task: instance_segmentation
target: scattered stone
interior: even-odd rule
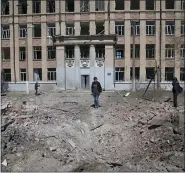
[[[50,149],[49,147],[50,151],[56,151],[57,148],[55,147],[50,147]]]
[[[147,124],[147,120],[140,120],[139,119],[138,124],[142,124],[143,125]]]
[[[7,166],[7,160],[5,159],[2,163],[2,165]]]

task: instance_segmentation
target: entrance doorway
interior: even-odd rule
[[[89,89],[90,87],[90,79],[89,75],[81,75],[81,88],[84,89]]]

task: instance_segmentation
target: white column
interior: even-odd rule
[[[65,89],[65,84],[66,86],[65,81],[66,81],[65,78],[66,77],[65,70],[65,59],[64,46],[57,46],[56,49],[56,55],[57,65],[56,74],[57,80],[56,78],[57,82],[57,87],[61,89]]]
[[[81,86],[80,81],[81,81],[80,78],[81,77],[80,74],[80,49],[79,45],[75,45],[75,68],[76,76],[75,89],[80,89]]]
[[[90,45],[90,83],[92,83],[93,79],[93,78],[95,75],[95,61],[96,57],[95,46],[94,45]]]

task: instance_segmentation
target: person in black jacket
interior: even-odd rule
[[[92,82],[91,89],[92,94],[94,98],[94,105],[96,109],[99,107],[99,96],[102,91],[102,88],[100,83],[98,82],[97,77],[94,77],[94,81]]]
[[[177,98],[178,94],[182,92],[183,89],[182,88],[179,84],[179,83],[176,77],[174,77],[172,83],[173,89],[172,87],[173,97],[174,107],[177,107]]]

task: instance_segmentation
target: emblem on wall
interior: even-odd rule
[[[96,63],[97,67],[103,67],[104,65],[104,61],[102,60],[96,60]]]
[[[86,68],[90,66],[90,61],[88,60],[81,60],[81,67],[82,67]]]
[[[69,67],[73,67],[74,65],[74,60],[66,60],[66,66]]]

